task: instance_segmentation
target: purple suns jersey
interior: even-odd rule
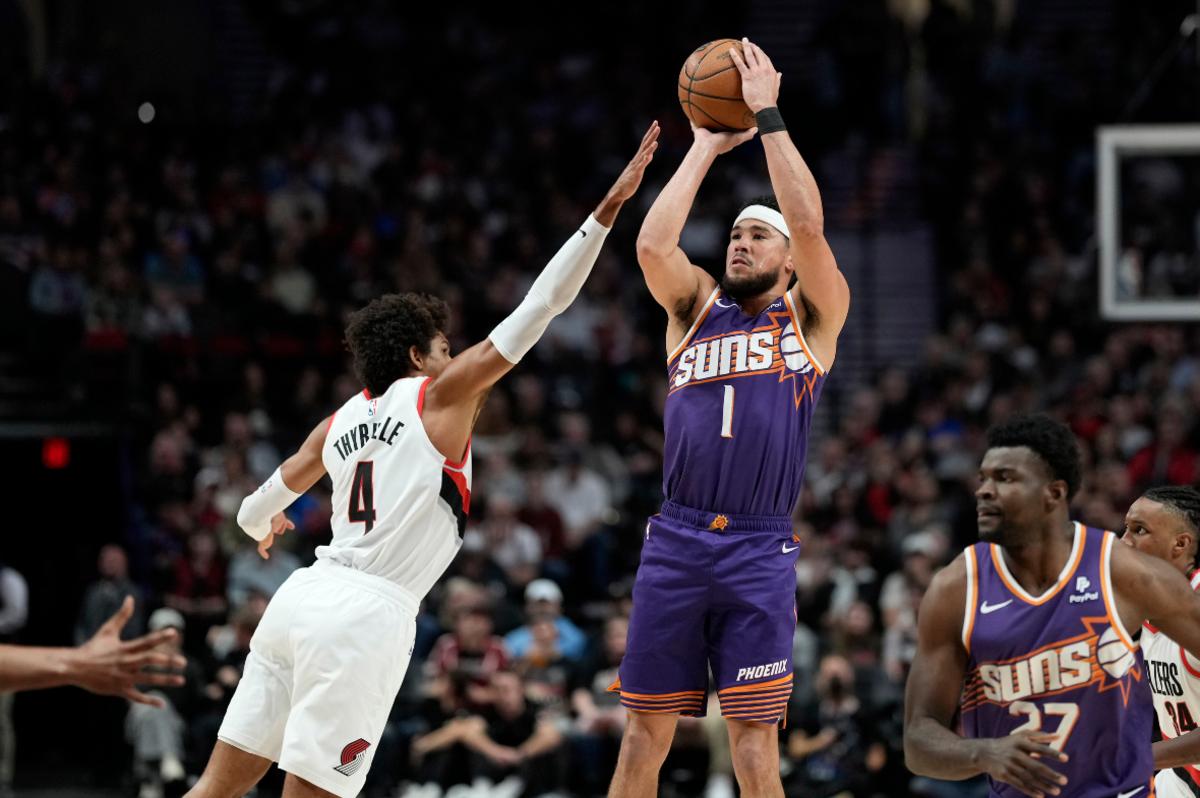
[[[1076,798],[1148,797],[1154,795],[1151,746],[1153,707],[1144,674],[1142,655],[1117,616],[1109,567],[1116,535],[1076,524],[1072,552],[1056,584],[1038,598],[1026,593],[1009,572],[1000,547],[980,542],[966,549],[967,599],[962,636],[969,657],[961,707],[961,731],[970,738],[996,738],[1027,729],[1052,735],[1052,746],[1068,754],[1068,762],[1044,762],[1069,778],[1061,795]],[[991,796],[1025,795],[1014,787],[991,780]]]
[[[668,500],[697,509],[761,516],[789,516],[801,489],[809,427],[826,375],[805,341],[791,295],[787,292],[756,316],[748,316],[718,288],[713,290],[691,329],[668,358],[668,393],[665,404],[664,494]]]

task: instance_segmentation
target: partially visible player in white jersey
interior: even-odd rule
[[[243,675],[225,716],[209,764],[188,796],[230,798],[248,793],[275,760],[286,773],[283,798],[332,795],[350,798],[360,792],[412,651],[418,604],[457,554],[469,506],[471,482],[470,435],[488,390],[528,352],[548,326],[577,296],[623,203],[633,195],[656,148],[659,130],[656,122],[647,131],[638,150],[599,206],[535,279],[524,301],[480,343],[451,358],[446,335],[448,308],[439,299],[411,294],[383,296],[351,316],[345,338],[364,389],[313,430],[304,443],[241,507],[237,520],[267,558],[273,538],[294,527],[282,511],[328,472],[333,482],[332,541],[318,550],[316,565],[296,571],[273,597],[255,633]]]
[[[1200,798],[1200,661],[1149,623],[1145,623],[1141,632],[1141,646],[1162,740],[1154,743],[1155,789],[1158,798]],[[1192,590],[1200,589],[1200,571],[1197,567],[1200,542],[1200,491],[1192,487],[1170,486],[1149,489],[1127,511],[1122,542],[1168,562],[1189,577]]]

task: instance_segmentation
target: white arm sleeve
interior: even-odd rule
[[[244,498],[237,516],[237,522],[248,535],[259,542],[269,535],[271,518],[291,505],[301,495],[290,490],[283,481],[281,468],[277,468],[270,478],[253,493]]]
[[[564,311],[573,302],[590,273],[609,231],[590,214],[579,231],[565,243],[537,277],[521,304],[489,334],[489,339],[503,358],[517,364],[539,339],[553,318]]]

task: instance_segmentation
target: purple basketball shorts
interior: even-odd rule
[[[631,710],[699,717],[705,714],[710,669],[715,681],[723,717],[773,724],[783,722],[792,688],[792,650],[795,625],[795,564],[799,547],[788,517],[724,515],[685,507],[668,501],[648,523],[635,584],[627,647],[613,691],[620,693],[621,703]]]

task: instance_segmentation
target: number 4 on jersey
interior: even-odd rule
[[[364,534],[369,533],[373,527],[376,517],[373,499],[373,461],[360,461],[356,466],[349,497],[348,518],[352,523],[365,523]]]

